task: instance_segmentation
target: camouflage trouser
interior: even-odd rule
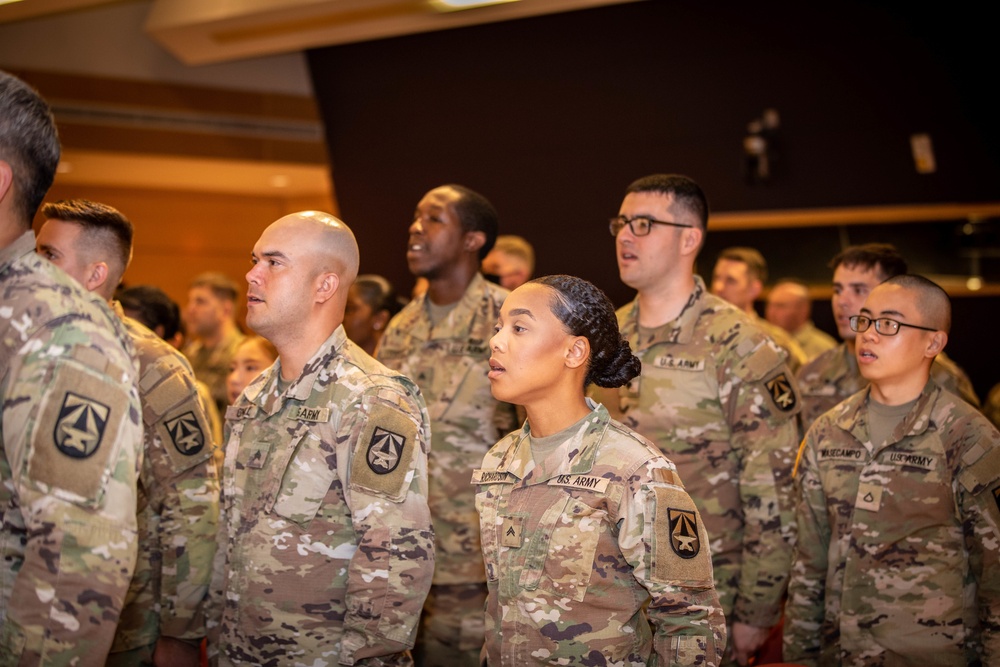
[[[104,667],[153,667],[153,655],[156,645],[155,643],[150,645],[141,647],[135,649],[110,653]]]
[[[484,642],[484,614],[487,591],[486,583],[435,585],[431,587],[424,606],[414,652],[415,663],[420,667],[479,667],[480,655]]]

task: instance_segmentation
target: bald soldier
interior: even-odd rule
[[[914,666],[997,665],[1000,655],[1000,433],[971,405],[941,387],[932,377],[931,365],[948,341],[951,316],[949,298],[939,286],[920,276],[900,275],[874,288],[849,324],[855,332],[855,357],[868,386],[820,417],[806,435],[796,467],[798,536],[786,613],[784,659],[803,665]]]
[[[253,267],[248,273],[248,325],[278,348],[279,360],[249,385],[227,413],[228,439],[225,461],[224,519],[227,531],[225,598],[220,640],[221,664],[408,665],[418,620],[433,572],[433,534],[426,499],[429,419],[418,389],[409,379],[382,366],[347,338],[342,323],[349,288],[358,272],[359,252],[353,233],[343,222],[323,212],[307,211],[283,217],[265,229],[252,252]]]
[[[0,406],[0,663],[21,665],[52,664],[102,665],[109,651],[136,559],[136,480],[141,451],[140,409],[130,343],[123,325],[98,295],[90,295],[60,269],[36,255],[32,220],[55,174],[60,148],[51,111],[35,91],[13,76],[0,71]]]
[[[216,445],[198,394],[193,371],[184,356],[140,323],[124,316],[120,305],[111,299],[132,257],[133,225],[124,215],[110,206],[85,200],[72,200],[45,204],[41,211],[46,220],[37,236],[38,253],[64,270],[83,287],[107,300],[122,318],[137,353],[144,436],[138,507],[139,555],[108,665],[163,665],[196,667],[199,663],[199,643],[206,635],[205,603],[215,549],[218,520],[219,482],[212,459]]]
[[[816,327],[810,318],[811,312],[811,301],[807,285],[796,279],[786,278],[778,281],[768,294],[766,301],[765,317],[767,321],[789,333],[805,354],[807,362],[820,354],[835,347],[837,343],[833,337]]]

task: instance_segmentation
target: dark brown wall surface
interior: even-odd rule
[[[606,218],[616,213],[625,186],[635,178],[652,172],[683,172],[700,181],[716,211],[833,207],[885,204],[990,201],[1000,199],[1000,131],[992,122],[983,72],[997,69],[984,16],[942,9],[893,11],[870,3],[846,2],[817,8],[808,3],[700,3],[652,0],[536,18],[315,50],[308,53],[316,94],[323,115],[341,211],[360,239],[363,271],[382,273],[406,290],[412,283],[404,263],[406,228],[415,203],[429,187],[455,181],[485,193],[501,211],[502,232],[522,234],[537,246],[539,274],[567,272],[595,281],[620,305],[632,295],[618,280]],[[819,283],[830,280],[825,261],[839,249],[843,237],[836,228],[765,233],[712,232],[699,270],[710,271],[715,251],[738,240],[758,246],[771,259],[773,276],[794,274]],[[742,144],[747,124],[770,106],[780,111],[779,160],[773,181],[751,186],[744,178]],[[933,271],[952,273],[964,267],[960,248],[940,243],[951,232],[936,225],[887,226],[883,240],[923,249]],[[921,176],[915,170],[908,138],[919,131],[932,135],[938,172]],[[989,375],[1000,380],[996,360]],[[852,228],[849,241],[862,237]]]

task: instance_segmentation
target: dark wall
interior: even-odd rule
[[[562,272],[583,276],[603,287],[617,304],[631,298],[630,291],[619,283],[606,218],[616,213],[625,186],[636,177],[655,172],[683,172],[698,180],[716,211],[828,207],[902,203],[990,201],[1000,199],[1000,145],[983,73],[997,71],[985,18],[959,12],[907,10],[906,15],[868,4],[845,2],[826,8],[804,3],[688,3],[649,1],[317,50],[308,53],[315,89],[324,117],[341,213],[360,238],[363,271],[382,273],[406,290],[412,283],[404,262],[405,231],[415,204],[428,188],[453,181],[483,192],[500,210],[503,232],[521,234],[536,244],[539,274]],[[751,234],[749,242],[771,258],[773,274],[830,280],[825,264],[843,241],[838,229]],[[771,106],[781,113],[775,176],[769,183],[750,185],[745,178],[742,144],[747,124]],[[886,227],[882,240],[926,249],[923,255],[940,258],[949,273],[964,260],[940,243],[941,231],[918,225]],[[917,131],[932,135],[939,171],[929,175],[916,174],[908,140]],[[711,233],[701,269],[709,269],[717,241],[729,246],[728,236]]]

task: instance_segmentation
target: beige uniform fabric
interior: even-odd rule
[[[541,463],[532,456],[529,424],[497,443],[474,474],[489,587],[485,656],[490,666],[559,665],[718,665],[725,646],[725,619],[714,588],[707,532],[693,501],[685,491],[673,465],[650,442],[609,418],[606,408],[590,403],[592,413],[569,429],[568,438]]]
[[[828,350],[835,348],[838,344],[835,338],[823,331],[817,328],[811,320],[808,321],[793,334],[794,339],[806,355],[806,362],[810,361]]]
[[[230,363],[239,345],[246,337],[235,329],[216,346],[212,348],[205,347],[200,341],[194,340],[184,346],[183,353],[189,361],[197,379],[208,386],[220,415],[224,413],[229,403],[226,382],[230,368]]]
[[[787,353],[786,362],[793,374],[808,361],[808,356],[793,336],[780,327],[759,316],[755,312],[749,314],[751,320],[781,348]]]
[[[160,636],[197,641],[206,635],[204,606],[216,547],[220,486],[212,458],[216,445],[198,394],[193,373],[184,356],[137,321],[123,318],[138,357],[140,397],[144,430],[144,459],[140,478],[138,511],[139,555],[112,651],[127,651],[154,644]]]
[[[791,502],[791,473],[798,442],[795,416],[799,408],[797,392],[782,351],[742,313],[723,300],[708,293],[698,276],[688,303],[677,319],[641,336],[638,325],[639,307],[636,301],[617,311],[621,330],[642,362],[642,374],[620,390],[593,390],[615,418],[652,441],[675,464],[704,521],[710,539],[716,587],[727,619],[766,628],[778,622],[788,574],[794,530]]]
[[[138,469],[142,459],[142,427],[131,344],[121,322],[99,297],[86,293],[61,270],[35,254],[35,236],[30,230],[0,253],[0,504],[0,665],[102,665],[111,645],[136,558],[136,493]]]
[[[786,610],[784,659],[805,665],[898,666],[928,667],[1000,664],[1000,434],[975,408],[930,380],[913,407],[883,444],[870,441],[870,391],[865,388],[819,418],[806,436],[797,470],[799,536]]]
[[[820,416],[844,400],[866,387],[868,383],[861,375],[856,358],[844,342],[835,348],[824,353],[798,371],[797,381],[802,398],[801,422],[804,433]],[[944,388],[956,394],[974,406],[979,406],[979,401],[967,374],[943,353],[938,355],[931,367],[931,377]]]
[[[410,380],[382,366],[348,339],[341,325],[306,364],[301,376],[279,392],[280,360],[251,383],[227,414],[228,439],[224,480],[224,520],[228,537],[220,664],[330,666],[340,664],[411,664],[408,650],[413,644],[419,616],[434,571],[433,534],[426,498],[429,421],[419,390]]]

